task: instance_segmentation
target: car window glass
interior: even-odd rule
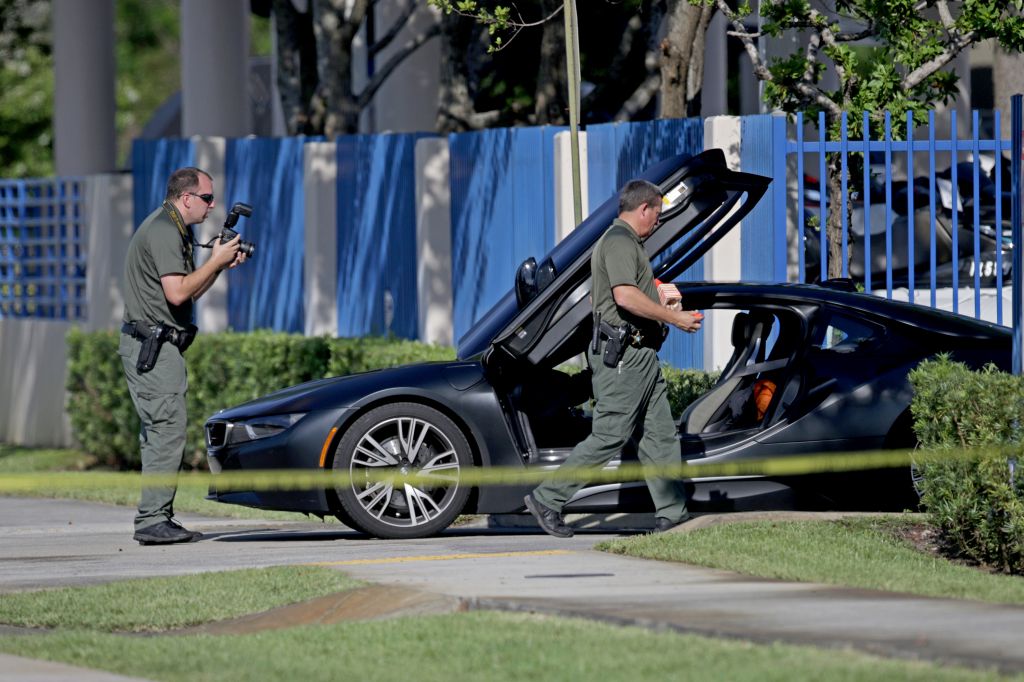
[[[877,334],[876,328],[868,324],[838,315],[834,315],[820,327],[813,344],[818,349],[840,353],[845,352],[851,352],[862,347],[874,338]]]

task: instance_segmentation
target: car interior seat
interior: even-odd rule
[[[768,369],[765,362],[766,343],[773,326],[773,316],[738,313],[734,320],[730,339],[735,350],[723,369],[720,380],[713,389],[689,405],[680,416],[679,427],[684,433],[700,433],[728,429],[737,405],[730,405],[730,398],[752,386],[757,374]]]

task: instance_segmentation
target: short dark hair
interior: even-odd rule
[[[663,196],[659,188],[651,182],[639,179],[635,179],[627,182],[620,192],[619,203],[619,214],[632,211],[645,204],[652,206],[660,203]]]
[[[199,182],[199,174],[204,175],[212,180],[212,176],[208,173],[196,167],[185,167],[174,171],[168,179],[165,199],[171,201],[181,195],[198,188]]]

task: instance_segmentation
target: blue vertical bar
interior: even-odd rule
[[[1003,269],[1002,265],[1003,261],[1002,196],[1002,152],[1001,123],[1000,110],[994,110],[995,148],[995,195],[996,199],[995,206],[995,223],[997,247],[996,252],[996,303],[997,311],[996,320],[997,324],[1003,324]]]
[[[841,170],[841,229],[842,277],[848,277],[849,232],[848,215],[849,208],[848,189],[848,145],[847,112],[843,111],[841,115],[841,134],[840,138]]]
[[[772,176],[776,180],[771,184],[774,195],[773,208],[773,235],[774,281],[779,282],[787,282],[787,221],[786,210],[787,206],[786,157],[787,129],[786,131],[786,116],[775,116],[771,118],[772,150],[771,156],[773,168]]]
[[[932,309],[937,307],[936,291],[937,285],[937,275],[936,270],[937,264],[936,225],[936,207],[935,203],[936,189],[935,175],[936,171],[935,164],[935,120],[933,109],[929,114],[929,200],[930,234],[930,302]]]
[[[885,237],[886,247],[886,279],[887,299],[892,299],[893,280],[892,273],[892,227],[893,223],[892,214],[892,146],[891,116],[890,111],[885,111],[884,117],[885,135],[885,163],[886,185],[886,224]]]
[[[907,205],[908,217],[908,260],[908,302],[915,303],[914,234],[914,180],[913,147],[914,139],[913,116],[912,111],[906,111],[907,133],[907,151],[908,201]]]
[[[959,283],[959,248],[958,244],[959,212],[961,208],[960,195],[958,185],[958,170],[957,166],[958,158],[958,150],[956,110],[951,109],[951,130],[950,135],[951,157],[951,196],[952,208],[951,212],[952,220],[951,224],[952,254],[952,309],[954,313],[958,313]]]
[[[972,117],[972,170],[973,192],[972,196],[973,202],[973,237],[975,318],[981,319],[980,271],[981,269],[980,254],[980,197],[979,193],[980,169],[978,130],[978,122],[979,114],[977,110],[973,110]],[[996,229],[1000,229],[997,224]]]
[[[871,207],[870,192],[870,137],[869,116],[868,112],[864,110],[862,124],[863,158],[863,191],[864,251],[865,291],[870,294],[872,290],[871,243],[871,236],[870,211]]]
[[[825,115],[823,111],[818,115],[819,145],[819,238],[820,268],[819,281],[825,281],[828,277],[827,261],[828,243],[826,224],[827,220],[826,179],[826,147],[827,133],[825,125]]]
[[[805,195],[803,145],[803,112],[797,112],[796,122],[797,152],[797,221],[798,265],[797,282],[802,283],[806,282],[805,259],[806,241],[804,237],[805,233],[805,214],[804,207]]]
[[[1012,367],[1013,374],[1020,375],[1022,371],[1022,274],[1024,274],[1024,263],[1022,259],[1021,241],[1022,233],[1021,218],[1021,157],[1024,152],[1022,148],[1022,102],[1024,96],[1018,94],[1011,97],[1011,207],[1012,241],[1014,247],[1012,253],[1012,297],[1011,312],[1013,332]]]

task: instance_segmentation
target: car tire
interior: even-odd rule
[[[380,406],[359,417],[345,433],[335,451],[333,465],[334,471],[350,475],[351,480],[336,485],[335,489],[341,508],[339,516],[345,516],[356,529],[377,537],[398,539],[417,538],[433,535],[447,528],[462,511],[469,497],[470,489],[461,484],[461,471],[473,465],[470,447],[462,431],[447,417],[436,409],[418,403],[404,402]],[[429,473],[436,476],[438,485],[429,485],[419,482],[393,484],[378,477],[389,470],[397,474]]]

